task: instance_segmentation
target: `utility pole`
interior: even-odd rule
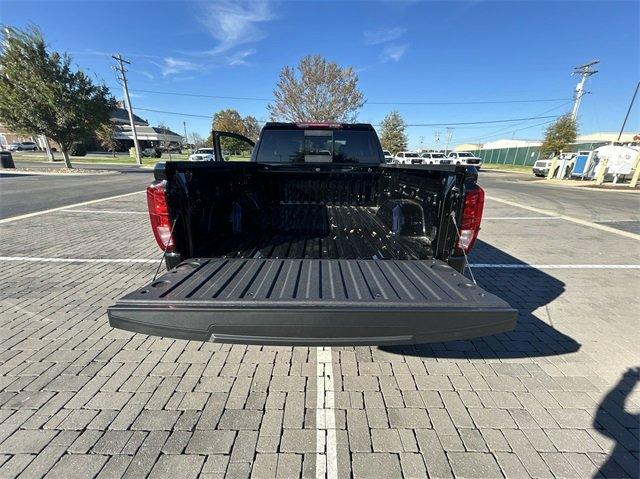
[[[124,60],[120,54],[111,56],[119,63],[113,68],[120,73],[119,79],[122,81],[128,114],[133,135],[136,158],[136,162],[139,166],[142,164],[140,156],[140,151],[136,128],[134,120],[132,108],[126,76],[126,70],[124,66],[125,64],[130,65],[129,61]]]
[[[616,142],[620,142],[620,140],[630,113],[631,111],[640,86],[640,82],[638,82],[636,86],[635,90],[630,103],[626,114],[620,131]]]
[[[186,121],[183,121],[184,132],[185,136],[184,139],[185,137],[184,143],[188,143],[188,137],[187,132]]]
[[[439,151],[439,145],[441,132],[437,130],[434,132],[435,146],[435,150],[438,151]]]
[[[587,64],[576,67],[574,69],[573,75],[581,75],[581,80],[577,85],[575,89],[574,100],[574,104],[571,115],[572,120],[576,121],[577,117],[578,110],[580,106],[582,98],[586,93],[584,89],[586,82],[587,78],[599,72],[590,68],[594,65],[599,63],[599,60],[595,60]]]
[[[445,148],[445,155],[448,155],[449,151],[449,146],[452,136],[452,132],[453,128],[449,127],[447,127],[447,140]]]

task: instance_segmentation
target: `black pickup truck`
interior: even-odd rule
[[[155,171],[156,181],[146,190],[152,230],[165,258],[168,272],[124,297],[107,310],[112,327],[171,338],[251,344],[302,345],[365,345],[404,344],[466,339],[513,330],[517,313],[507,303],[477,286],[463,275],[465,257],[477,239],[485,195],[477,183],[477,170],[468,166],[387,165],[375,130],[368,124],[297,123],[266,123],[256,144],[236,134],[213,132],[215,159],[224,160],[222,146],[251,151],[251,161],[175,162],[159,163]]]

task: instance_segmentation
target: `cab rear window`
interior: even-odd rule
[[[378,139],[374,131],[366,131],[331,129],[322,130],[316,129],[290,130],[263,130],[256,155],[256,161],[260,163],[381,163],[383,158]]]

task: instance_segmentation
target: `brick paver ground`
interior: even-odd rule
[[[121,295],[148,281],[156,265],[141,263],[56,263],[9,261],[0,265],[0,477],[255,477],[316,477],[317,432],[316,428],[317,348],[263,347],[190,342],[157,338],[110,329],[104,309]],[[473,341],[402,347],[332,347],[338,477],[590,477],[638,477],[639,440],[638,270],[512,269],[475,269],[479,285],[509,301],[521,313],[516,331]],[[73,258],[159,258],[144,215],[59,212],[1,225],[1,255]],[[523,261],[539,264],[564,263],[638,263],[638,242],[562,221],[526,223],[486,221],[473,261],[481,263],[510,263]],[[144,211],[144,195],[93,205],[91,209]],[[522,211],[488,201],[486,215],[498,217],[527,215]],[[574,242],[586,241],[601,254],[584,256],[560,243],[570,235]]]

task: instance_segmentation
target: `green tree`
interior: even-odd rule
[[[255,134],[253,130],[257,124],[257,120],[252,117],[243,118],[236,109],[225,109],[215,113],[213,117],[213,130],[239,134],[249,138]],[[221,149],[232,154],[238,154],[247,149],[247,145],[243,140],[227,137],[221,137]],[[248,128],[253,129],[250,132]]]
[[[117,106],[106,85],[94,85],[90,78],[81,71],[73,71],[71,67],[71,56],[49,50],[40,30],[36,27],[30,27],[24,30],[6,26],[3,30],[0,52],[0,120],[6,127],[21,132],[43,134],[57,142],[60,146],[67,167],[72,168],[68,151],[75,142],[81,142],[94,133],[99,126],[109,120],[110,111]]]
[[[98,141],[100,145],[108,151],[112,152],[114,158],[116,156],[115,152],[119,145],[118,141],[115,137],[116,131],[115,126],[112,121],[107,121],[98,127],[95,133]]]
[[[570,114],[565,114],[559,118],[547,128],[543,142],[541,146],[541,151],[543,155],[556,155],[563,151],[575,141],[577,136],[577,126],[576,121],[572,118]]]
[[[246,116],[243,120],[244,125],[246,133],[244,135],[255,142],[258,138],[261,130],[260,126],[256,118],[252,116]]]
[[[278,83],[274,92],[275,102],[267,106],[272,119],[295,122],[304,121],[327,121],[350,122],[354,121],[359,110],[365,102],[363,93],[358,89],[358,76],[351,67],[341,67],[334,62],[330,62],[319,55],[310,55],[302,58],[296,68],[286,65],[281,71]]]
[[[383,148],[394,154],[407,148],[408,139],[405,131],[406,127],[405,122],[398,111],[391,111],[382,121],[380,127],[380,140]]]

